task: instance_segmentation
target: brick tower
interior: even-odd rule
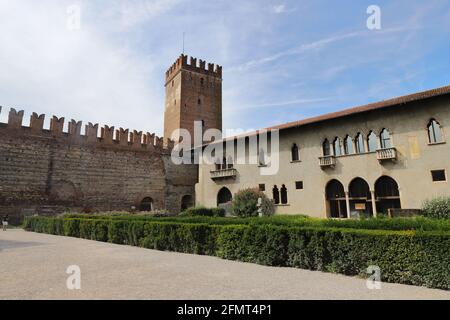
[[[191,57],[189,63],[187,55],[181,55],[166,73],[166,81],[165,83],[166,93],[164,123],[164,136],[165,140],[171,138],[172,132],[177,129],[181,128],[186,129],[191,133],[191,140],[194,144],[194,121],[198,121],[202,122],[203,128],[203,133],[208,129],[214,128],[222,131],[222,68],[221,66],[208,63],[207,68],[205,61],[199,60],[197,65],[197,59]]]

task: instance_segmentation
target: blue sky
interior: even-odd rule
[[[293,1],[271,0],[246,1],[130,0],[126,1],[0,0],[0,105],[4,106],[0,119],[4,122],[10,106],[26,110],[24,125],[33,111],[47,114],[46,127],[50,115],[141,130],[162,134],[164,97],[164,72],[182,52],[182,33],[185,32],[185,53],[223,66],[223,111],[225,128],[249,130],[312,116],[409,93],[450,84],[450,1],[373,1]],[[367,30],[367,7],[373,4],[381,8],[381,30]],[[66,27],[68,17],[67,8],[73,5],[80,7],[80,30],[71,30]]]

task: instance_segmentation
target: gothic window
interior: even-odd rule
[[[328,140],[329,139],[325,139],[322,145],[323,152],[323,156],[329,156],[331,155],[330,148],[330,144]]]
[[[435,120],[433,119],[429,122],[428,127],[428,131],[429,143],[436,143],[443,142],[442,132],[441,129],[440,124]]]
[[[338,137],[336,137],[333,143],[334,155],[337,156],[341,156],[342,154],[342,148],[341,139]]]
[[[367,139],[368,148],[368,152],[375,152],[377,148],[377,139],[376,134],[372,131],[371,131],[368,136]]]
[[[288,203],[287,190],[286,186],[283,184],[280,190],[281,198],[281,202],[282,204],[286,204]]]
[[[363,137],[361,133],[358,133],[355,139],[355,141],[356,153],[360,154],[365,152],[364,142]]]
[[[279,204],[280,202],[280,197],[279,190],[276,184],[273,188],[273,199],[275,204]]]
[[[347,135],[344,141],[344,151],[346,155],[355,153],[354,152],[353,149],[353,143],[352,138],[348,135]]]
[[[291,150],[292,156],[292,161],[299,161],[299,150],[298,146],[294,143]]]
[[[265,166],[266,164],[265,152],[264,149],[260,149],[259,151],[258,158],[258,162],[260,166]]]
[[[392,146],[391,141],[390,134],[388,130],[384,128],[381,132],[380,135],[380,145],[382,149],[391,148]]]

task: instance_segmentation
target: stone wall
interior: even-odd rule
[[[32,114],[29,126],[22,126],[23,111],[10,110],[8,124],[0,123],[0,215],[8,213],[12,223],[17,222],[24,216],[37,213],[50,215],[70,210],[76,211],[93,212],[108,210],[129,210],[134,206],[137,210],[144,198],[152,198],[154,209],[168,209],[177,214],[181,207],[181,199],[186,193],[194,196],[193,191],[196,178],[189,175],[196,173],[196,167],[185,170],[172,164],[169,155],[173,145],[170,141],[168,147],[163,147],[163,140],[153,134],[126,130],[105,126],[98,132],[98,125],[87,124],[85,135],[80,135],[81,123],[73,120],[69,123],[68,132],[63,132],[64,118],[52,117],[50,129],[43,129],[44,115]]]

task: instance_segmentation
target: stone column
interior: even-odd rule
[[[347,210],[347,218],[351,218],[350,213],[350,208],[349,193],[347,190],[345,193],[346,208]]]
[[[377,217],[376,203],[375,198],[375,191],[371,190],[371,196],[372,206],[373,216],[376,217]]]

